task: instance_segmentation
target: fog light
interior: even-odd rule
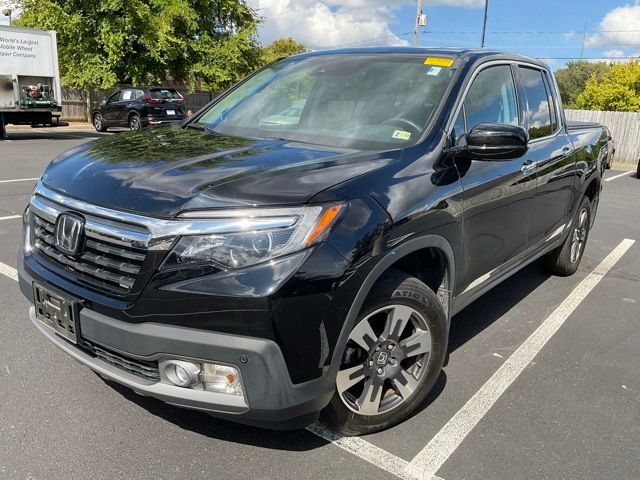
[[[242,396],[243,390],[239,372],[236,368],[230,366],[207,363],[202,363],[202,372],[200,375],[204,390]]]
[[[181,387],[188,387],[193,385],[199,383],[200,367],[193,363],[180,360],[171,360],[164,362],[164,372],[168,380],[174,384]]]

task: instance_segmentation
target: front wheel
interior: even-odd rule
[[[544,263],[546,267],[551,273],[561,276],[568,276],[573,275],[577,270],[585,250],[591,223],[592,211],[591,204],[588,198],[584,198],[581,203],[572,221],[571,230],[563,245],[547,254],[544,258]]]
[[[393,270],[386,273],[371,292],[348,339],[336,380],[336,389],[330,403],[321,414],[321,421],[337,432],[346,435],[359,435],[386,429],[404,420],[425,400],[440,374],[445,357],[447,345],[447,317],[436,295],[423,283],[399,270]]]

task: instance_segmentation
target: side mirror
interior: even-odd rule
[[[481,123],[474,127],[467,136],[467,148],[473,158],[480,160],[488,160],[511,159],[521,157],[526,151],[529,138],[527,131],[523,127],[496,123]]]

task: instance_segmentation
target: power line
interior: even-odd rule
[[[572,34],[577,35],[584,32],[589,33],[640,33],[640,29],[633,29],[631,30],[586,30],[581,32],[577,31],[487,31],[486,34],[512,34],[517,35],[524,34],[528,35],[549,34]],[[472,34],[476,35],[482,33],[482,31],[446,31],[424,30],[425,33],[436,34]]]

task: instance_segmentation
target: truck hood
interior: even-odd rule
[[[63,194],[97,205],[159,217],[171,217],[184,210],[204,208],[220,208],[245,206],[299,204],[307,202],[316,194],[334,185],[385,166],[392,161],[377,154],[270,139],[250,139],[224,136],[192,129],[158,127],[135,132],[121,133],[81,145],[63,154],[50,163],[41,179],[46,186]]]

